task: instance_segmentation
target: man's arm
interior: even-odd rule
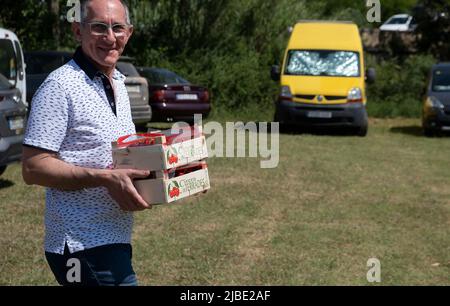
[[[57,158],[56,153],[40,149],[27,146],[23,146],[22,167],[22,174],[25,182],[29,185],[34,184],[47,187],[70,191],[79,190],[85,188],[106,187],[110,195],[120,206],[123,210],[130,211],[140,210],[152,207],[145,202],[136,190],[132,182],[132,178],[144,178],[149,175],[149,171],[144,170],[124,169],[113,169],[115,170],[85,168],[71,165]]]

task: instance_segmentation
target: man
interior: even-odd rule
[[[47,260],[58,282],[63,285],[138,285],[131,263],[131,237],[133,217],[131,212],[151,208],[141,197],[133,186],[132,179],[149,176],[149,171],[112,169],[111,142],[123,135],[135,133],[130,110],[129,100],[124,83],[125,77],[116,70],[115,66],[133,31],[126,5],[120,0],[81,0],[81,22],[72,24],[73,33],[80,45],[70,62],[51,73],[35,95],[24,141],[23,156],[23,178],[27,184],[35,184],[47,187],[46,193],[45,238],[45,252]]]

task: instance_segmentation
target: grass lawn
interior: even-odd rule
[[[261,169],[258,158],[209,158],[211,189],[207,194],[187,199],[178,205],[160,206],[136,214],[134,237],[134,265],[141,285],[367,285],[368,258],[378,258],[381,263],[381,285],[450,285],[450,141],[449,137],[427,138],[420,136],[419,119],[372,119],[367,138],[302,134],[284,134],[280,136],[280,163],[276,169]],[[0,179],[0,285],[54,285],[55,281],[46,263],[42,249],[43,239],[44,190],[39,187],[25,185],[21,179],[20,164],[13,164]]]

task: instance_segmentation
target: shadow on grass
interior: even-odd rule
[[[403,134],[413,136],[422,137],[424,136],[423,131],[421,127],[416,125],[411,125],[413,126],[407,126],[393,127],[388,130],[392,133]]]
[[[283,125],[279,125],[278,133],[283,134],[289,134],[293,135],[308,134],[316,135],[335,136],[356,136],[356,130],[354,129],[342,127],[341,128],[335,127],[304,127]],[[234,122],[234,129],[238,131],[241,130],[248,130],[256,132],[271,133],[272,131],[272,122],[266,122],[240,121],[238,122]],[[144,133],[148,131],[170,129],[173,123],[161,122],[151,122],[143,127],[136,127],[137,133]],[[225,133],[227,130],[226,122],[219,122]],[[206,125],[203,122],[203,127]]]
[[[356,136],[356,130],[354,129],[342,127],[306,127],[288,126],[282,125],[284,126],[280,126],[280,134],[287,134],[294,135],[307,134],[319,136]]]
[[[2,189],[10,187],[14,185],[14,182],[13,182],[9,180],[5,180],[0,178],[0,189]]]

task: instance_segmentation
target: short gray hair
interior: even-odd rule
[[[85,21],[87,17],[87,11],[86,7],[89,2],[93,0],[81,0],[80,7],[81,12],[80,13],[81,19],[81,23],[85,22]],[[125,10],[126,18],[126,23],[129,25],[131,25],[131,23],[128,5],[127,5],[126,1],[122,0],[119,0],[123,6]]]

